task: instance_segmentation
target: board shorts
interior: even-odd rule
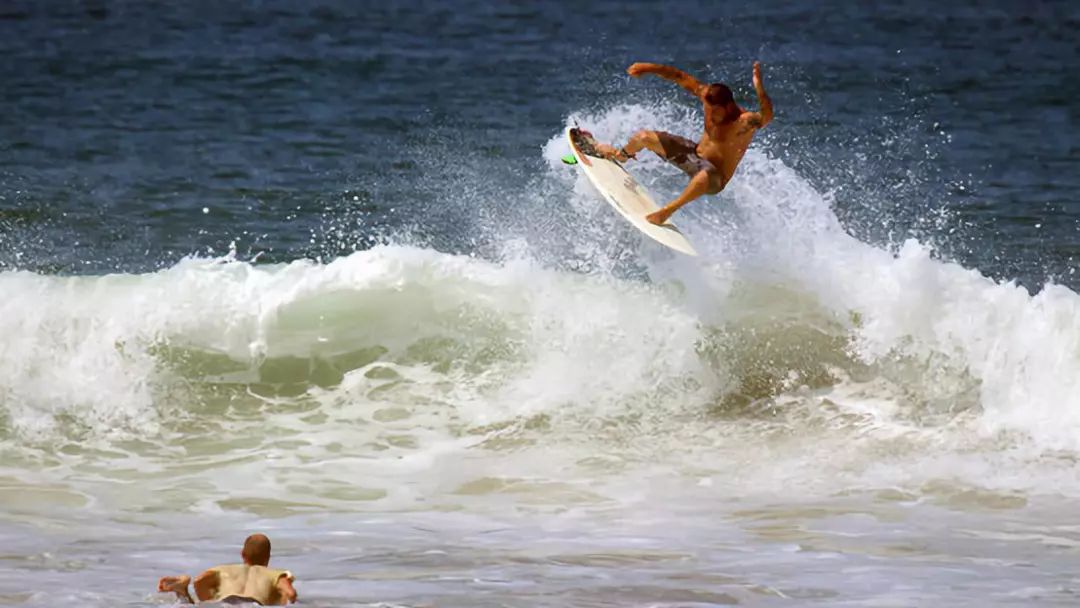
[[[676,135],[664,132],[657,132],[658,138],[664,150],[664,159],[669,163],[680,169],[690,177],[693,177],[702,171],[709,171],[713,177],[713,188],[709,189],[718,192],[726,185],[723,174],[714,164],[698,155],[696,151],[697,143],[689,139]]]

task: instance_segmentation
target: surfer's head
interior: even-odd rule
[[[241,555],[245,563],[252,565],[266,566],[269,564],[271,547],[269,539],[265,535],[256,533],[251,535],[245,540]]]
[[[729,87],[722,83],[711,83],[707,88],[704,100],[713,111],[722,110],[723,114],[722,121],[727,122],[735,120],[741,113],[738,107],[734,102],[733,95]]]
[[[713,83],[708,86],[705,96],[705,101],[711,105],[725,107],[734,104],[733,95],[729,87],[722,83]]]

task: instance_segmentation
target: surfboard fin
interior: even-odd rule
[[[572,153],[561,157],[562,163],[569,165],[574,165],[578,163],[576,158]]]

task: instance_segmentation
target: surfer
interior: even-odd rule
[[[243,563],[217,566],[207,570],[194,579],[193,587],[199,602],[212,601],[230,604],[253,602],[260,605],[283,605],[296,602],[297,594],[292,584],[294,577],[290,572],[283,570],[273,570],[268,568],[271,546],[268,537],[262,534],[253,534],[245,540],[241,554]],[[158,592],[174,592],[181,603],[195,604],[188,591],[188,584],[192,581],[189,575],[163,577],[159,580]]]
[[[757,130],[769,123],[773,116],[772,102],[763,88],[760,61],[753,64],[753,82],[760,105],[760,111],[755,112],[743,110],[734,101],[731,90],[723,83],[703,84],[690,75],[676,68],[659,64],[638,62],[628,67],[627,73],[634,77],[652,74],[678,84],[703,102],[705,122],[703,135],[698,142],[663,131],[640,130],[620,150],[606,144],[597,144],[597,151],[611,159],[624,162],[635,157],[636,153],[646,148],[683,171],[691,178],[689,184],[681,194],[663,208],[645,217],[650,222],[660,226],[678,209],[703,195],[719,193],[729,182]]]

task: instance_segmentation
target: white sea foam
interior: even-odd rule
[[[75,455],[69,465],[86,468],[122,452],[147,476],[177,475],[206,489],[197,499],[169,490],[150,500],[197,510],[221,508],[217,500],[312,500],[328,505],[378,504],[383,509],[513,490],[540,501],[544,493],[587,502],[635,495],[641,479],[675,469],[694,483],[766,493],[784,488],[829,492],[848,486],[919,485],[942,476],[993,487],[1080,491],[1080,484],[1054,455],[1080,449],[1080,409],[1075,392],[1078,295],[1057,285],[1034,295],[932,256],[931,250],[911,240],[893,252],[860,242],[845,232],[822,195],[780,161],[752,150],[728,190],[715,199],[696,203],[676,217],[703,254],[700,260],[673,256],[614,221],[598,232],[587,273],[554,267],[516,242],[496,262],[405,246],[382,246],[333,260],[260,267],[231,259],[187,259],[156,274],[58,278],[17,272],[0,273],[0,408],[7,426],[2,441],[12,454],[49,445],[96,445],[110,452]],[[620,142],[639,125],[678,131],[682,110],[631,106],[577,119],[600,137]],[[546,145],[549,188],[563,187],[575,213],[601,215],[588,185],[556,161],[563,151],[560,133]],[[646,154],[633,169],[660,199],[674,194],[683,178]],[[643,272],[617,273],[604,260],[616,240],[636,249]],[[295,507],[258,503],[269,512]],[[297,489],[282,496],[279,483]]]

